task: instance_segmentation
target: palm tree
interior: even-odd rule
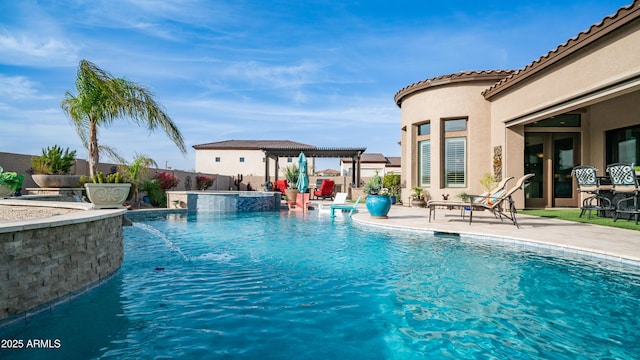
[[[149,177],[150,169],[151,166],[158,167],[157,163],[152,159],[142,154],[137,154],[130,164],[125,164],[123,163],[119,166],[132,186],[131,190],[133,194],[133,202],[136,206],[139,201],[139,193],[142,182]]]
[[[139,125],[144,125],[149,131],[156,130],[159,126],[177,146],[183,154],[186,153],[183,137],[177,127],[163,109],[161,105],[154,100],[154,96],[147,88],[123,78],[116,78],[87,60],[81,60],[78,69],[76,83],[77,94],[75,95],[67,91],[61,105],[63,109],[75,126],[76,130],[89,154],[88,159],[91,178],[95,175],[99,161],[99,147],[97,137],[98,128],[102,126],[110,126],[116,118],[125,118]]]

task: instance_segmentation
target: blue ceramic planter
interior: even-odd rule
[[[368,211],[372,217],[377,218],[387,218],[387,215],[391,207],[391,200],[389,196],[375,195],[367,195],[365,203]]]

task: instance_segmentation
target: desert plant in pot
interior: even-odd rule
[[[290,203],[295,203],[298,192],[299,194],[299,190],[297,187],[297,183],[299,178],[300,172],[299,168],[295,165],[292,165],[285,168],[285,176],[289,187],[285,191],[286,201]]]
[[[97,172],[95,176],[92,178],[93,182],[84,184],[88,198],[93,204],[94,209],[122,208],[123,204],[127,199],[129,195],[131,184],[118,172],[111,174],[105,176],[102,172]]]
[[[21,189],[23,184],[24,176],[23,174],[18,174],[15,172],[5,172],[1,166],[0,168],[0,198],[4,197],[11,196],[16,192],[14,191]]]
[[[366,196],[365,204],[372,218],[388,218],[387,215],[391,207],[391,200],[387,189],[383,188],[383,183],[381,178],[376,170],[375,176],[366,182],[363,190]]]
[[[69,148],[63,149],[57,145],[51,147],[43,148],[41,156],[35,156],[31,158],[31,166],[35,174],[32,175],[32,178],[37,185],[42,188],[73,188],[79,185],[80,175],[70,175],[69,173],[75,162],[76,150],[70,151]]]
[[[411,201],[410,203],[412,207],[425,207],[426,202],[425,199],[424,194],[424,190],[420,187],[413,187],[412,190]]]

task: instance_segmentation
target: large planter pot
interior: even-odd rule
[[[285,191],[286,201],[290,203],[295,203],[297,195],[298,193],[299,195],[299,190],[297,189],[285,189]]]
[[[1,184],[3,185],[0,185],[0,198],[6,197],[10,197],[15,191],[13,188],[5,184]]]
[[[388,218],[387,215],[391,207],[391,200],[389,196],[375,195],[367,195],[365,203],[368,211],[373,218]]]
[[[37,185],[42,188],[74,188],[79,187],[80,175],[51,175],[35,174],[31,177]]]
[[[411,202],[411,207],[415,207],[424,208],[426,205],[426,201],[422,200],[412,199]]]
[[[123,204],[127,199],[131,187],[131,183],[86,183],[85,188],[89,199],[94,205],[92,206],[96,209],[117,208],[122,208]]]

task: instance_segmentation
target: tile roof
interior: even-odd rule
[[[420,81],[407,86],[400,90],[394,95],[394,99],[398,107],[401,107],[402,101],[408,96],[414,93],[426,90],[426,89],[450,84],[463,82],[486,81],[496,82],[512,74],[514,70],[483,70],[481,71],[464,71],[452,74],[443,75],[436,77]]]
[[[631,4],[621,8],[614,14],[606,17],[600,22],[591,26],[588,30],[582,32],[521,69],[516,71],[502,79],[481,93],[487,99],[488,99],[546,68],[566,58],[589,45],[622,27],[640,18],[640,0],[636,0]]]
[[[382,163],[386,164],[390,166],[400,166],[400,157],[386,157],[380,153],[362,153],[360,156],[360,163]],[[350,158],[341,158],[341,162],[345,162],[349,163],[353,160]]]
[[[388,166],[397,167],[401,167],[401,157],[387,157],[388,162],[387,164]]]
[[[259,150],[263,148],[285,148],[308,149],[315,149],[315,146],[292,141],[286,140],[227,140],[197,145],[192,146],[195,150],[214,149],[220,150],[223,149]]]

